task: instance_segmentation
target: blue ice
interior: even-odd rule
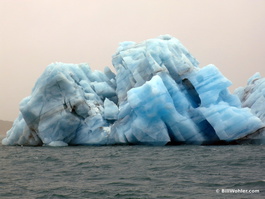
[[[241,106],[243,93],[242,89],[237,91],[237,95],[230,94],[228,87],[232,84],[213,64],[200,68],[198,62],[177,39],[168,35],[164,35],[154,39],[150,39],[141,43],[129,42],[122,42],[111,60],[117,73],[112,72],[107,66],[103,72],[93,70],[86,64],[77,64],[55,63],[49,65],[37,81],[30,96],[22,100],[20,104],[20,114],[1,143],[5,145],[43,145],[52,146],[85,145],[141,144],[146,145],[187,144],[212,144],[222,142],[230,142],[241,139],[260,130],[265,126],[264,121],[259,118],[265,111],[256,111],[260,103],[264,102],[264,96],[257,102],[253,96],[246,103],[252,106]],[[256,107],[254,112],[249,108]],[[259,96],[262,91],[257,91]]]

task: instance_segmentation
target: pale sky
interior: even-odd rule
[[[87,63],[95,70],[102,70],[106,66],[111,66],[111,58],[122,41],[134,41],[139,42],[165,34],[169,34],[179,39],[197,59],[200,63],[200,67],[210,64],[216,65],[225,76],[233,82],[232,91],[237,87],[245,85],[248,78],[256,72],[260,72],[265,77],[265,0],[0,0],[0,119],[13,121],[19,113],[19,102],[25,97],[29,95],[37,79],[49,64],[57,61],[71,63]]]

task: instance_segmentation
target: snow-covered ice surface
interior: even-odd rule
[[[209,65],[199,69],[198,62],[178,40],[168,35],[164,35],[154,39],[150,39],[138,44],[133,42],[122,42],[112,60],[116,74],[106,67],[104,72],[92,71],[87,64],[75,64],[55,63],[48,66],[36,83],[30,96],[22,100],[20,104],[20,114],[1,143],[5,145],[47,145],[52,146],[85,145],[139,144],[157,145],[176,144],[213,144],[223,142],[231,142],[245,137],[259,131],[265,126],[264,116],[265,110],[256,108],[258,113],[253,113],[249,110],[255,105],[241,107],[241,95],[242,91],[238,91],[237,95],[230,94],[227,88],[231,85],[230,81],[224,77],[214,65]]]

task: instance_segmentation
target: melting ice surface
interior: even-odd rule
[[[258,116],[252,113],[248,107],[242,108],[238,97],[229,93],[228,88],[231,84],[213,64],[200,68],[197,61],[178,40],[168,35],[164,35],[154,39],[150,39],[138,44],[133,42],[125,42],[121,43],[112,61],[116,71],[115,75],[109,68],[105,68],[104,72],[92,71],[87,64],[75,64],[55,63],[48,66],[36,83],[30,96],[22,100],[20,104],[20,114],[2,142],[5,145],[48,145],[52,146],[85,145],[139,144],[160,145],[185,143],[190,144],[213,144],[222,141],[229,142],[243,138],[260,130],[265,126]]]

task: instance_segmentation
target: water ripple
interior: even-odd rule
[[[140,146],[72,147],[57,148],[47,147],[8,147],[0,146],[1,169],[0,172],[0,194],[1,198],[43,198],[217,198],[219,197],[248,198],[249,195],[236,194],[230,195],[225,194],[221,195],[216,193],[216,189],[257,189],[261,192],[250,196],[260,198],[265,197],[264,163],[265,159],[264,154],[265,150],[265,146],[183,146],[152,147]]]

